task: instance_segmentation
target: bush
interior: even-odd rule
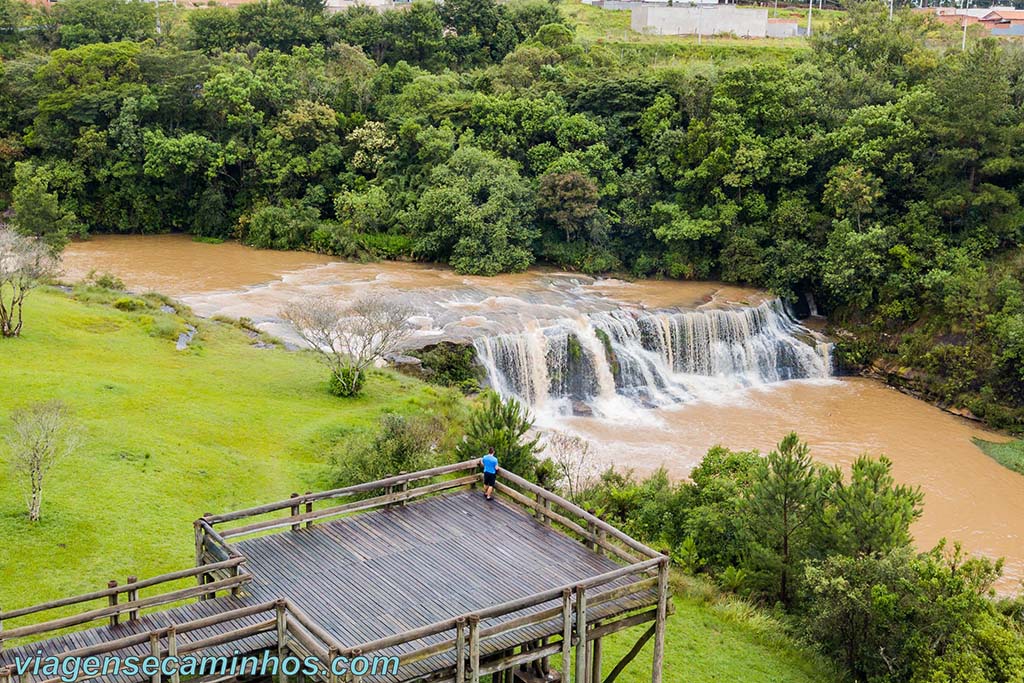
[[[328,389],[329,393],[335,396],[345,398],[354,397],[361,393],[365,382],[365,372],[356,368],[350,367],[345,367],[336,373],[332,373],[330,377]]]
[[[154,318],[149,327],[149,333],[151,336],[170,340],[177,340],[179,336],[184,330],[183,326],[175,320],[165,317]]]
[[[148,306],[144,300],[132,297],[122,297],[117,299],[113,302],[113,306],[119,310],[124,311],[136,311],[146,309]]]
[[[250,217],[244,241],[249,245],[259,248],[287,250],[301,249],[310,243],[313,233],[322,226],[317,209],[296,204],[282,206],[263,206],[255,210]]]
[[[333,484],[342,487],[384,478],[404,472],[413,472],[429,468],[440,463],[442,459],[437,447],[444,439],[444,424],[436,419],[388,414],[381,417],[376,433],[370,438],[356,437],[343,443],[345,453],[332,456]]]
[[[123,280],[112,273],[106,272],[99,274],[94,269],[87,275],[86,280],[96,286],[105,289],[117,291],[124,291],[126,286]]]
[[[450,343],[441,343],[433,346],[410,352],[411,355],[420,359],[424,368],[432,372],[428,381],[444,386],[455,387],[468,394],[479,390],[480,369],[477,363],[474,350],[469,346]]]
[[[504,402],[495,392],[487,392],[483,402],[472,412],[465,440],[457,447],[457,456],[462,460],[480,458],[493,446],[501,467],[527,478],[534,478],[537,463],[538,437],[527,440],[527,435],[534,423],[528,412],[513,397]]]

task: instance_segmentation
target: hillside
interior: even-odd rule
[[[73,409],[86,434],[82,450],[55,470],[46,488],[42,523],[30,527],[20,497],[12,491],[0,501],[0,606],[17,607],[92,589],[134,573],[142,577],[189,565],[192,552],[191,522],[198,514],[279,498],[320,485],[325,466],[321,451],[341,434],[368,427],[385,411],[416,412],[450,394],[389,372],[374,375],[363,398],[342,401],[326,394],[321,369],[304,354],[255,347],[248,334],[229,324],[198,320],[199,335],[187,351],[178,352],[171,337],[185,321],[178,315],[153,311],[122,311],[100,302],[111,299],[105,292],[84,293],[98,303],[82,303],[55,289],[30,296],[24,337],[1,342],[0,385],[16,389],[16,399],[0,405],[0,422],[6,422],[10,409],[32,401],[62,399]],[[752,683],[806,683],[831,680],[827,668],[779,633],[776,625],[750,607],[718,597],[713,589],[692,590],[680,584],[669,632],[668,672],[689,671],[686,679],[695,683],[737,679],[740,675]],[[609,640],[609,662],[617,661],[631,646],[637,634],[626,633]],[[643,682],[650,656],[644,656],[618,680],[628,683]]]

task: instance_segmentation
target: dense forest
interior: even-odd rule
[[[578,39],[557,4],[545,0],[416,2],[409,9],[380,13],[361,8],[327,16],[317,0],[292,0],[188,11],[118,0],[63,0],[50,11],[2,0],[0,14],[3,60],[0,87],[0,189],[17,229],[56,238],[98,232],[189,232],[205,238],[237,238],[254,246],[313,250],[356,258],[408,258],[447,262],[463,273],[495,274],[546,262],[589,273],[618,272],[640,277],[716,278],[768,288],[793,301],[813,300],[832,319],[841,363],[851,372],[871,366],[930,399],[969,410],[996,426],[1024,428],[1024,207],[1024,51],[1019,44],[971,39],[967,48],[919,15],[899,12],[892,22],[879,2],[857,4],[806,49],[753,48],[732,59],[711,47],[661,66],[613,43]]]

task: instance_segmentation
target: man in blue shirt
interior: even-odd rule
[[[490,447],[487,454],[482,459],[484,475],[485,495],[487,500],[491,500],[493,496],[494,488],[496,481],[496,474],[498,466],[498,460],[494,453],[494,448]]]

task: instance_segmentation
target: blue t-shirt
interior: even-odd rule
[[[493,454],[487,454],[482,458],[483,469],[485,473],[491,474],[495,474],[498,466],[498,460]]]

